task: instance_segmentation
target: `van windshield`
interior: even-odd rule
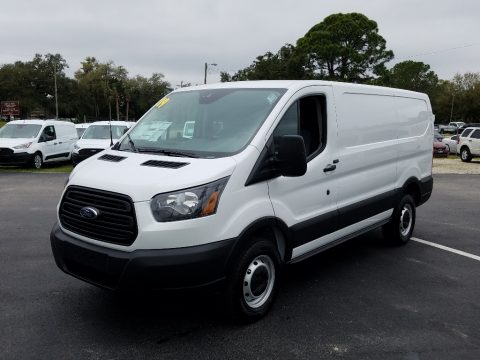
[[[0,138],[36,138],[42,126],[38,124],[8,124],[0,129]]]
[[[110,125],[90,125],[83,134],[82,139],[110,139]],[[123,135],[125,130],[128,127],[117,125],[111,125],[112,133],[112,139],[119,139]]]
[[[156,152],[174,156],[219,157],[232,155],[242,150],[251,140],[286,90],[287,89],[233,89],[209,89],[172,93],[162,99],[146,113],[142,120],[130,131],[128,136],[118,145],[117,149],[127,151],[150,152]]]

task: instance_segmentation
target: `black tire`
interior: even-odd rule
[[[383,228],[384,237],[387,242],[393,245],[405,245],[410,239],[414,229],[416,210],[414,198],[409,194],[405,194],[394,210],[391,220]]]
[[[460,153],[460,157],[463,162],[470,162],[472,159],[472,157],[468,147],[464,146],[463,148],[462,146]]]
[[[32,166],[37,169],[40,169],[43,165],[43,160],[42,155],[40,152],[36,152],[32,160]]]
[[[243,323],[250,323],[258,320],[267,314],[273,303],[277,290],[280,278],[281,263],[279,255],[275,245],[271,241],[261,238],[253,238],[247,247],[241,251],[231,268],[227,283],[226,296],[227,309],[230,316],[236,321]]]

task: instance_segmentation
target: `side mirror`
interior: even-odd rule
[[[303,137],[296,135],[282,135],[284,136],[275,137],[274,141],[275,143],[275,157],[276,167],[281,175],[288,177],[297,177],[302,176],[306,173],[307,167],[306,152]]]

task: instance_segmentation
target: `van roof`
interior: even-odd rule
[[[371,92],[376,90],[383,93],[389,92],[398,95],[412,96],[419,97],[419,95],[425,96],[425,94],[407,90],[370,85],[341,82],[318,80],[262,80],[258,81],[246,81],[230,82],[201,85],[176,89],[175,92],[180,92],[192,90],[206,89],[251,88],[281,88],[291,90],[297,90],[309,86],[332,86],[340,88],[345,91],[351,90],[358,91],[365,90]]]
[[[73,126],[74,124],[68,121],[62,121],[51,119],[45,119],[47,120],[39,119],[27,119],[25,120],[14,120],[9,122],[9,124],[26,124],[47,125],[53,125],[66,124],[70,124]]]
[[[119,121],[115,121],[111,120],[113,121],[99,121],[90,123],[89,125],[110,125],[110,122],[112,126],[113,125],[125,126],[130,127],[134,125],[134,122]]]

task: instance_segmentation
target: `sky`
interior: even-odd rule
[[[218,64],[208,66],[208,82],[218,82],[221,70],[232,73],[251,64],[256,57],[270,51],[275,53],[286,43],[295,44],[309,29],[329,15],[335,13],[359,12],[377,22],[380,34],[386,39],[388,49],[393,50],[396,58],[386,66],[405,60],[422,61],[430,65],[441,79],[450,79],[457,73],[480,72],[480,1],[476,0],[290,0],[170,0],[129,0],[39,0],[0,0],[0,65],[17,61],[30,61],[35,54],[60,53],[70,65],[66,72],[70,78],[80,66],[80,62],[88,56],[94,56],[101,62],[111,61],[126,68],[130,76],[141,75],[149,77],[153,73],[162,73],[174,89],[182,83],[202,84],[204,75],[204,64]]]

